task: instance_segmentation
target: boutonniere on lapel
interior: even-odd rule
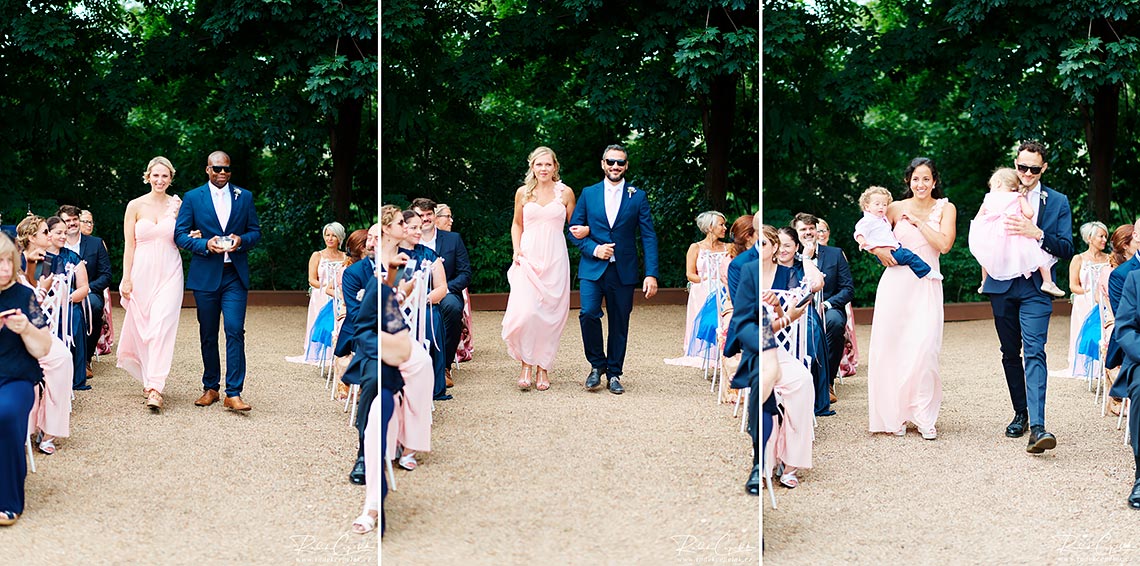
[[[1047,193],[1043,186],[1040,192],[1040,203],[1041,205],[1045,205],[1047,200]]]
[[[633,195],[635,191],[635,188],[631,187],[627,187],[627,198],[632,198]]]
[[[233,190],[234,200],[237,200],[241,193],[241,189],[234,186]]]

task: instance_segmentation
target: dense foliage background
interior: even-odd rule
[[[7,158],[0,170],[0,209],[4,224],[15,224],[30,210],[42,216],[53,214],[60,204],[74,204],[94,211],[97,232],[110,246],[116,284],[121,277],[122,219],[127,201],[150,190],[140,179],[150,158],[165,154],[178,169],[171,191],[179,195],[206,182],[206,156],[219,148],[232,156],[233,182],[254,192],[263,234],[262,242],[251,254],[252,287],[262,289],[305,289],[308,254],[324,246],[319,233],[324,223],[337,219],[349,229],[366,228],[375,220],[378,200],[377,141],[377,3],[330,0],[290,0],[178,1],[88,0],[81,2],[30,1],[0,3],[0,150]]]
[[[473,292],[507,291],[505,272],[511,260],[510,228],[514,193],[526,174],[528,154],[537,146],[549,146],[558,154],[563,181],[577,192],[601,180],[600,160],[604,146],[623,142],[630,151],[629,181],[649,194],[659,241],[660,286],[684,287],[684,255],[689,244],[702,238],[693,221],[697,213],[711,208],[724,212],[729,221],[758,209],[759,150],[758,6],[757,2],[676,0],[603,3],[597,0],[557,0],[546,2],[495,0],[488,2],[385,0],[382,4],[381,136],[383,202],[404,206],[420,195],[451,205],[455,218],[454,229],[464,237],[473,264]],[[571,248],[571,266],[576,270],[577,248]]]
[[[1133,222],[1140,209],[1140,192],[1128,190],[1128,182],[1140,177],[1140,109],[1137,98],[1140,5],[1135,3],[1020,0],[879,0],[868,2],[845,0],[769,0],[764,2],[763,86],[764,158],[763,187],[765,223],[785,225],[796,211],[809,211],[831,222],[832,244],[845,248],[856,279],[856,305],[871,305],[882,268],[869,254],[859,254],[850,233],[861,214],[856,199],[870,185],[883,185],[902,198],[904,169],[913,156],[931,157],[940,169],[947,196],[959,208],[958,237],[953,250],[941,258],[947,302],[983,300],[976,292],[980,271],[967,246],[969,221],[979,209],[990,173],[998,166],[1011,166],[1019,139],[1039,139],[1050,147],[1045,184],[1068,195],[1073,209],[1074,240],[1078,253],[1088,248],[1076,233],[1081,223],[1096,219],[1111,227]],[[1057,265],[1058,284],[1068,289],[1067,262]]]

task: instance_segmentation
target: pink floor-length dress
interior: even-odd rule
[[[431,451],[432,403],[434,375],[430,356],[422,344],[417,343],[410,332],[408,338],[412,342],[410,358],[398,366],[404,381],[404,387],[396,398],[396,404],[388,429],[386,458],[394,459],[397,445],[404,447],[406,452],[427,452]]]
[[[184,292],[182,260],[174,241],[174,226],[181,200],[172,196],[169,207],[156,223],[144,218],[135,222],[136,243],[131,275],[133,290],[129,299],[123,298],[121,302],[126,311],[119,337],[118,360],[117,367],[122,368],[143,384],[144,389],[154,389],[161,393],[171,368],[182,300]]]
[[[664,359],[665,364],[702,368],[709,364],[705,356],[701,355],[700,343],[694,341],[692,335],[694,322],[698,313],[705,304],[711,290],[717,285],[723,285],[727,275],[727,268],[730,261],[726,252],[713,252],[709,250],[701,249],[696,262],[697,272],[703,282],[689,284],[686,317],[686,322],[684,338],[682,344],[683,357]],[[710,272],[713,265],[718,266],[718,277],[714,278]],[[711,355],[712,351],[706,348],[705,351]]]
[[[906,265],[885,268],[877,289],[869,350],[868,377],[869,428],[870,432],[894,432],[900,430],[908,420],[922,431],[934,429],[942,399],[939,363],[944,321],[942,278],[929,276],[919,279]],[[932,274],[940,273],[938,253],[914,225],[900,219],[894,229],[895,235],[904,246],[924,259],[932,267]],[[947,199],[938,199],[926,223],[937,231]]]
[[[1083,379],[1087,378],[1087,373],[1083,361],[1078,361],[1077,350],[1077,343],[1082,327],[1093,308],[1099,307],[1096,298],[1096,288],[1102,271],[1111,271],[1108,262],[1093,263],[1086,261],[1082,263],[1079,275],[1081,286],[1087,291],[1082,294],[1073,294],[1072,299],[1072,305],[1070,317],[1070,331],[1067,369],[1059,372],[1051,372],[1050,376],[1071,377]]]
[[[775,459],[791,467],[802,469],[812,468],[812,443],[814,439],[814,403],[815,391],[811,372],[785,349],[779,347],[777,354],[780,363],[781,375],[773,390],[779,395],[783,407],[784,419],[773,428],[772,435],[775,439],[774,452]]]
[[[562,191],[567,189],[561,182],[555,185],[554,199],[543,206],[533,201],[525,204],[522,209],[523,223],[518,262],[511,265],[508,271],[510,293],[502,324],[502,337],[506,344],[510,357],[525,364],[537,366],[548,370],[552,368],[569,312],[570,294],[570,280],[569,261],[564,232],[567,210],[562,201]]]
[[[314,324],[319,314],[324,307],[332,298],[325,290],[330,278],[339,276],[344,260],[329,260],[322,257],[319,262],[318,273],[319,288],[310,287],[306,327],[303,337],[302,355],[285,357],[288,362],[315,365],[321,364],[323,346],[312,342],[311,337]]]
[[[41,431],[45,434],[56,437],[68,437],[70,432],[70,415],[72,407],[72,390],[74,367],[71,351],[61,339],[53,334],[51,338],[51,346],[48,354],[38,360],[44,374],[43,395],[37,395],[29,419],[30,431]]]

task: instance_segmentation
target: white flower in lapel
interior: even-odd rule
[[[234,200],[237,200],[241,193],[241,189],[234,186],[233,190]]]
[[[627,188],[627,198],[631,198],[635,191],[635,187],[630,186],[628,187]]]
[[[1047,200],[1047,194],[1048,194],[1044,187],[1043,186],[1040,192],[1040,203],[1041,205],[1045,205]]]

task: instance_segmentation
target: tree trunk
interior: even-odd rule
[[[343,101],[338,108],[338,116],[332,130],[330,143],[333,165],[332,204],[336,220],[346,225],[351,222],[350,209],[353,180],[353,169],[358,148],[362,126],[362,114],[364,101],[360,99],[351,99]]]
[[[706,195],[713,210],[722,210],[726,203],[727,182],[729,154],[731,146],[736,105],[736,87],[739,75],[720,75],[713,79],[704,112],[703,127],[707,153],[706,176]]]
[[[1112,165],[1116,145],[1119,104],[1119,85],[1107,85],[1097,88],[1095,92],[1091,116],[1087,118],[1086,133],[1090,156],[1090,173],[1092,180],[1090,195],[1090,204],[1096,219],[1107,223],[1112,222],[1110,206],[1112,194]]]

